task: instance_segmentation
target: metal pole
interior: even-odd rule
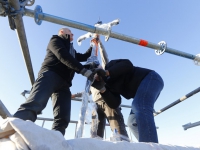
[[[75,130],[75,134],[74,138],[76,138],[76,134],[77,126],[77,122],[76,124]]]
[[[35,80],[33,70],[30,56],[29,51],[28,44],[27,42],[25,30],[23,22],[22,15],[21,13],[18,13],[15,18],[14,20],[16,28],[16,33],[17,33],[20,44],[24,58],[25,62],[28,72],[31,83],[32,84],[33,84]],[[20,5],[18,0],[9,0],[10,5],[17,11],[21,10],[20,9]]]
[[[130,138],[131,136],[131,143],[133,141],[132,138],[131,132],[129,127]]]
[[[105,132],[105,140],[106,138],[106,125],[104,130]]]
[[[6,119],[8,117],[12,117],[12,116],[5,106],[1,100],[0,101],[0,116],[4,119]]]
[[[44,126],[45,120],[43,120],[42,127]]]
[[[199,122],[191,123],[186,124],[181,127],[185,128],[183,129],[186,130],[190,128],[195,127],[200,125],[200,120]]]
[[[163,108],[157,112],[154,112],[154,116],[156,116],[161,113],[168,109],[181,102],[190,97],[199,92],[200,92],[200,87],[198,88],[184,96],[170,104]]]
[[[131,106],[127,105],[125,105],[121,104],[120,107],[131,108],[133,108]],[[79,98],[73,98],[70,100],[79,101],[81,102],[83,100]]]
[[[81,30],[88,31],[88,32],[100,34],[108,36],[117,39],[135,44],[143,46],[157,50],[162,50],[163,48],[163,46],[159,44],[155,44],[142,39],[138,39],[133,37],[111,31],[109,31],[105,29],[100,28],[89,25],[74,21],[51,15],[45,13],[44,14],[40,8],[38,13],[37,9],[34,11],[29,9],[25,9],[25,11],[24,15],[27,16],[35,18],[37,24],[41,24],[41,20],[43,20],[54,23],[58,24],[63,25]],[[182,52],[171,48],[167,48],[166,46],[165,52],[179,56],[190,59],[200,61],[200,57],[188,53]],[[41,6],[36,6],[36,8],[39,7]]]

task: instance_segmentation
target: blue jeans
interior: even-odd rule
[[[53,71],[46,71],[39,75],[32,88],[30,94],[25,103],[22,104],[18,110],[13,116],[24,120],[30,120],[34,122],[37,118],[37,114],[41,112],[46,106],[49,98],[52,97],[52,101],[54,120],[52,128],[52,129],[60,131],[63,135],[65,134],[65,130],[67,127],[70,121],[71,103],[71,93],[69,87],[69,86],[66,81]]]
[[[128,119],[128,123],[127,124],[132,132],[138,140],[140,142],[151,142],[158,143],[157,131],[156,130],[153,113],[154,105],[155,102],[164,86],[163,80],[162,79],[155,71],[151,71],[142,81],[139,86],[137,90],[136,94],[132,103],[132,108]]]

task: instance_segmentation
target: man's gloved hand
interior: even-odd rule
[[[95,68],[97,69],[93,69],[93,73],[95,73],[93,74],[98,73],[96,74],[102,77],[105,77],[107,75],[105,70],[104,70],[100,68]]]
[[[99,77],[99,81],[95,80],[91,86],[95,88],[101,92],[104,92],[106,90],[105,85],[105,83],[101,77]]]
[[[91,82],[93,82],[95,73],[94,73],[90,70],[88,70],[84,68],[83,68],[80,73],[84,76],[88,78]]]

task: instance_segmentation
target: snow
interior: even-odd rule
[[[8,118],[0,122],[0,133],[6,131],[8,131],[14,129],[16,132],[7,138],[0,139],[0,150],[30,150],[28,149],[35,150],[90,150],[94,150],[92,149],[99,150],[103,150],[107,149],[112,150],[120,150],[124,149],[129,150],[200,150],[200,147],[190,147],[184,146],[168,145],[152,143],[144,143],[140,142],[136,143],[131,143],[124,141],[117,142],[105,141],[97,139],[91,138],[82,138],[67,140],[65,140],[61,133],[58,131],[49,130],[41,127],[37,125],[30,121],[24,121],[20,119],[16,118]]]

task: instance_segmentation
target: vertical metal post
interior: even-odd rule
[[[106,125],[104,130],[105,132],[105,140],[106,138]]]
[[[29,75],[31,83],[32,84],[33,84],[35,80],[33,70],[30,56],[29,51],[28,44],[27,40],[24,26],[22,16],[22,14],[18,13],[15,18],[14,20],[16,28],[16,33],[17,33],[20,44],[24,58],[25,62]],[[17,11],[20,11],[20,5],[18,0],[9,0],[10,5]]]
[[[76,138],[76,134],[77,126],[77,122],[76,124],[75,130],[75,134],[74,138]]]
[[[132,142],[132,137],[131,132],[129,127],[130,138],[131,136],[131,140]]]
[[[43,120],[42,127],[44,126],[45,120]]]

